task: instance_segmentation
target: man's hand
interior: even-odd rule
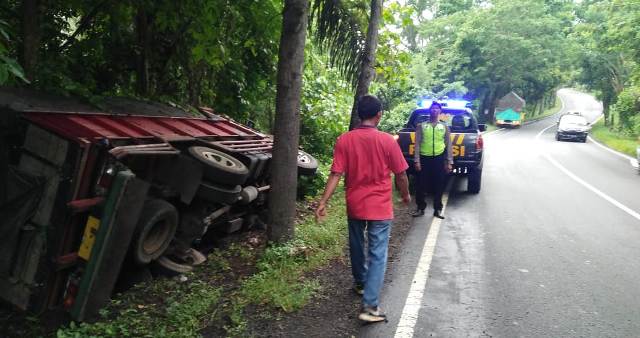
[[[450,163],[445,163],[445,170],[447,173],[451,173],[453,168],[453,165]]]
[[[327,207],[326,204],[335,190],[340,180],[342,173],[331,172],[329,176],[325,190],[316,208],[315,213],[316,222],[322,222],[326,217],[326,211]]]
[[[316,222],[322,222],[325,220],[326,216],[326,206],[325,202],[321,200],[318,204],[317,209],[316,207],[315,214]]]
[[[406,206],[408,207],[410,205],[411,201],[411,196],[408,194],[404,195],[406,196],[402,196],[402,201],[405,205]]]
[[[409,206],[411,199],[409,192],[408,186],[409,186],[408,180],[406,172],[402,172],[402,173],[395,174],[396,183],[397,187],[400,192],[402,200],[405,205]]]
[[[421,166],[420,162],[415,162],[414,165],[415,170],[417,171],[421,171]]]

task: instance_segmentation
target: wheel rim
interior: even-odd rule
[[[217,153],[206,151],[202,153],[203,157],[208,161],[212,162],[224,167],[237,169],[238,167],[237,163],[228,158]]]
[[[142,248],[145,253],[151,255],[155,253],[162,248],[167,239],[170,228],[169,222],[165,221],[160,221],[156,223],[151,227],[146,235],[142,241]]]
[[[298,155],[298,163],[308,164],[311,163],[311,159],[310,159],[309,155],[306,154],[302,152],[299,152]]]

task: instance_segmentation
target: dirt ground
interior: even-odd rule
[[[259,308],[249,308],[245,315],[249,320],[248,335],[258,337],[349,337],[356,336],[361,325],[357,318],[358,311],[360,307],[360,298],[351,289],[353,281],[349,264],[348,251],[341,259],[335,260],[329,265],[315,272],[309,276],[318,279],[322,287],[320,292],[302,309],[294,313],[280,313],[272,315],[272,319],[261,319],[260,312],[266,310]],[[388,269],[396,261],[406,234],[412,223],[409,209],[395,209],[395,216],[390,239]],[[204,337],[214,337],[208,335]]]

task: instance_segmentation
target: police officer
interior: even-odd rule
[[[416,217],[423,216],[426,205],[425,198],[426,192],[430,187],[433,192],[434,216],[443,219],[442,210],[442,196],[447,175],[452,170],[453,162],[452,150],[449,129],[445,123],[439,121],[439,116],[441,112],[441,105],[434,101],[430,107],[429,120],[417,124],[416,129],[414,160],[414,164],[417,175],[417,182],[415,198],[416,199],[417,209],[411,216]]]

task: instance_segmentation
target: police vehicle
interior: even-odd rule
[[[483,141],[481,132],[486,130],[486,125],[478,123],[471,109],[471,103],[467,101],[455,100],[436,101],[442,105],[440,120],[446,123],[449,127],[454,161],[453,174],[468,176],[467,191],[471,193],[479,193],[481,186],[483,159]],[[409,165],[409,173],[414,175],[413,169],[415,142],[415,128],[418,123],[429,120],[429,108],[431,101],[422,103],[420,108],[414,110],[404,128],[399,131],[397,137],[404,156]]]

